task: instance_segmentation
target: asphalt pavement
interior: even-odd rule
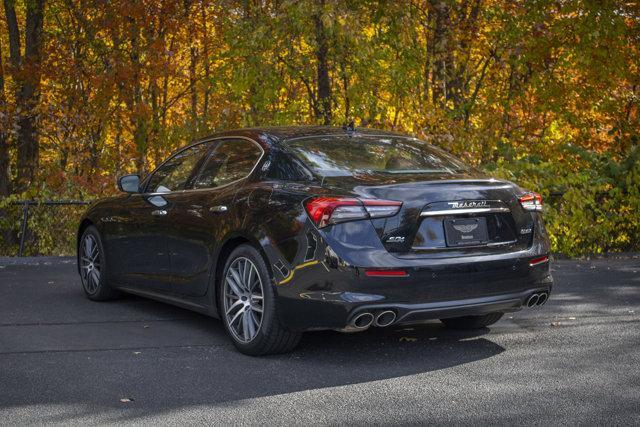
[[[72,258],[0,259],[0,425],[56,423],[65,425],[117,423],[156,424],[387,424],[432,423],[437,424],[640,425],[640,258],[576,261],[562,260],[551,264],[557,287],[545,307],[511,314],[492,327],[473,333],[447,331],[438,321],[410,327],[374,328],[362,333],[315,332],[306,334],[297,350],[290,354],[256,358],[240,355],[225,336],[221,322],[183,309],[133,296],[109,303],[91,302],[84,297]]]

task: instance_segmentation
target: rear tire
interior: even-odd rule
[[[440,319],[443,324],[448,328],[461,330],[468,329],[480,329],[492,325],[501,319],[504,313],[499,312],[495,312],[479,316],[468,316],[444,319]]]
[[[276,297],[264,259],[255,248],[245,243],[237,247],[230,255],[226,262],[218,284],[219,306],[219,311],[227,333],[238,350],[242,353],[253,356],[291,352],[298,344],[302,333],[291,331],[281,324],[278,316]]]
[[[99,232],[95,226],[88,226],[83,233],[78,248],[78,260],[81,279],[83,289],[87,297],[94,301],[106,301],[115,299],[121,296],[121,293],[109,286],[106,253]]]

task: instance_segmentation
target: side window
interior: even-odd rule
[[[163,193],[180,190],[184,189],[187,181],[202,158],[210,145],[206,143],[202,143],[186,149],[180,152],[171,158],[156,170],[146,186],[146,192],[152,192]]]
[[[262,155],[262,150],[254,143],[250,141],[242,139],[237,139],[233,140],[224,140],[206,161],[199,175],[194,184],[194,188],[215,188],[246,177],[252,170]]]

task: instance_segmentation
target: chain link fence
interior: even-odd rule
[[[67,256],[75,254],[76,233],[79,221],[87,206],[91,202],[79,200],[47,200],[43,201],[27,200],[13,201],[0,209],[0,256]]]

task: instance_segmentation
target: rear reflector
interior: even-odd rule
[[[343,197],[317,197],[309,199],[305,203],[305,207],[310,218],[318,228],[342,222],[365,219],[385,217],[395,215],[400,209],[402,202],[374,199],[362,199]]]
[[[533,193],[528,193],[519,197],[519,201],[521,205],[525,210],[532,211],[542,211],[543,209],[542,199],[540,195],[532,192]]]
[[[535,258],[531,260],[530,259],[529,266],[531,267],[545,263],[549,261],[549,260],[548,256],[542,256],[544,257]]]
[[[408,275],[405,270],[379,270],[365,269],[365,276],[370,277],[404,277]]]

